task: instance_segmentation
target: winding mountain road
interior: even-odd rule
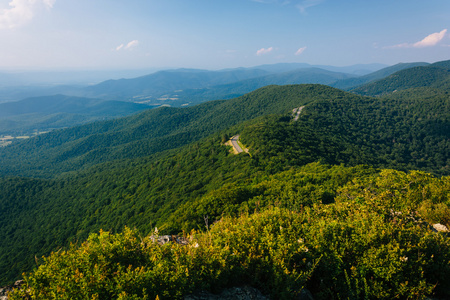
[[[297,121],[299,118],[302,111],[305,106],[300,106],[302,107],[296,108],[293,110],[293,114],[294,118],[293,121]]]
[[[235,151],[235,152],[240,153],[244,152],[242,148],[239,146],[238,142],[240,135],[236,135],[232,137],[231,140],[230,140],[233,147]]]

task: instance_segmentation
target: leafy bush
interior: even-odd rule
[[[152,241],[151,237],[140,238],[136,231],[126,228],[122,234],[112,234],[102,231],[98,234],[93,234],[79,247],[72,245],[69,250],[52,253],[33,273],[25,275],[26,289],[14,292],[11,299],[20,299],[24,297],[31,299],[153,299],[157,296],[161,299],[176,299],[195,290],[219,291],[223,287],[246,283],[253,285],[281,299],[287,299],[301,290],[313,268],[307,249],[298,235],[299,216],[285,211],[276,210],[253,216],[239,218],[237,223],[232,219],[227,219],[216,224],[210,232],[190,236],[192,243],[186,246],[171,243],[161,246]]]

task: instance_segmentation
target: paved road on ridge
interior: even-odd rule
[[[242,148],[239,146],[238,142],[237,142],[240,136],[238,135],[236,135],[231,138],[231,142],[235,150],[239,153],[243,152]]]
[[[294,121],[298,121],[299,118],[302,111],[305,106],[300,106],[302,107],[296,108],[293,110],[294,117]]]

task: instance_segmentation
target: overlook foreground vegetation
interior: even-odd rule
[[[0,280],[5,283],[16,280],[24,270],[25,287],[12,293],[12,299],[175,299],[201,291],[219,292],[225,288],[244,284],[252,286],[275,299],[293,299],[306,287],[316,299],[417,299],[450,297],[450,243],[448,233],[433,230],[432,224],[450,225],[450,105],[447,66],[441,65],[397,72],[392,81],[380,81],[377,87],[372,84],[363,91],[378,91],[382,85],[398,85],[424,68],[425,82],[376,97],[360,96],[322,85],[268,86],[235,99],[210,102],[184,109],[162,108],[143,112],[135,116],[56,131],[3,148],[0,152],[1,165],[0,232]],[[224,143],[236,133],[251,153],[232,154]],[[158,234],[178,234],[188,240],[188,245],[169,243],[160,245],[153,241]],[[297,122],[292,120],[292,109],[305,105]]]

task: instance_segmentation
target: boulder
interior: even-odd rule
[[[173,242],[181,245],[185,245],[189,244],[189,242],[186,238],[176,235],[165,235],[157,236],[153,235],[149,238],[154,242],[156,242],[160,245],[163,245],[169,242]]]
[[[7,286],[0,288],[0,300],[7,300],[8,298],[8,293],[12,291],[14,289],[21,288],[21,287],[24,283],[24,281],[22,280],[18,280],[12,285]]]
[[[440,232],[449,232],[449,230],[445,225],[438,223],[437,224],[433,224],[432,227],[433,227],[435,231]]]

